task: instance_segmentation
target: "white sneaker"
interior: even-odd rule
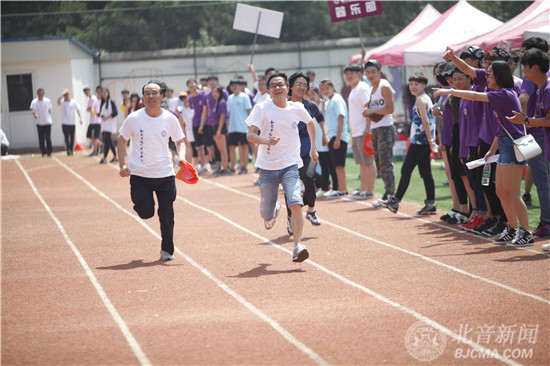
[[[321,189],[319,189],[316,193],[316,197],[319,198],[325,197],[328,192],[327,190],[326,192]]]
[[[550,251],[550,244],[544,244],[546,245],[542,245],[541,249],[546,251]]]
[[[295,246],[295,247],[293,251],[293,256],[292,261],[295,262],[302,262],[309,258],[309,253],[305,246],[299,243]]]
[[[270,230],[274,225],[276,221],[276,219],[279,213],[281,205],[277,201],[274,211],[274,215],[272,219],[267,221],[264,221],[264,225],[267,230]]]
[[[341,198],[348,194],[348,192],[334,191],[333,189],[333,191],[325,196],[329,199],[336,199]]]
[[[165,261],[170,261],[174,259],[174,256],[163,250],[161,250],[160,255],[161,255],[160,260]]]

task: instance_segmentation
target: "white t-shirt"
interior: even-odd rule
[[[112,107],[113,102],[110,100],[102,104],[100,111],[101,123],[101,131],[113,133],[117,133],[117,123],[116,118],[108,118],[104,120],[103,117],[111,116],[113,112]]]
[[[187,141],[191,143],[195,141],[194,138],[193,130],[192,121],[194,115],[194,111],[191,107],[187,108],[181,101],[180,104],[178,108],[178,110],[183,121],[185,125],[185,134],[187,138]]]
[[[37,125],[52,125],[52,120],[50,110],[51,112],[52,105],[51,101],[45,96],[41,102],[38,98],[33,99],[30,106],[30,109],[35,111],[38,115],[38,119],[35,119]]]
[[[100,120],[97,114],[99,112],[100,106],[99,102],[96,96],[92,94],[91,97],[88,102],[88,107],[91,107],[92,109],[90,113],[90,119],[89,124],[99,124]]]
[[[255,126],[259,128],[261,132],[260,136],[264,138],[279,137],[280,139],[277,144],[270,146],[263,144],[258,145],[258,157],[256,162],[256,166],[262,169],[269,170],[280,170],[296,164],[300,168],[303,164],[300,154],[300,149],[301,145],[298,130],[298,124],[301,120],[307,123],[311,122],[312,118],[304,107],[302,103],[294,103],[289,101],[286,108],[281,108],[275,105],[272,99],[255,105],[250,115],[246,120],[247,126]]]
[[[371,91],[371,87],[363,81],[360,81],[351,91],[348,98],[348,104],[349,114],[348,121],[352,136],[355,137],[363,135],[366,127],[366,118],[361,114],[366,105],[370,101]]]
[[[179,98],[175,97],[173,97],[169,99],[168,98],[167,102],[169,109],[172,112],[176,112],[180,102]]]
[[[382,87],[386,86],[391,88],[391,84],[385,79],[381,79],[378,86],[374,92],[371,97],[370,108],[374,110],[386,108],[387,104],[382,94]],[[386,114],[381,120],[377,122],[371,121],[371,130],[381,127],[392,126],[393,124],[393,119],[392,114]]]
[[[65,125],[76,125],[75,111],[80,111],[80,107],[76,100],[72,99],[69,101],[63,100],[61,105],[62,111],[62,124]]]
[[[260,92],[258,91],[255,96],[253,101],[254,101],[255,104],[261,103],[270,99],[271,99],[269,92],[266,91],[264,94],[260,94]]]
[[[120,130],[120,135],[126,140],[131,140],[128,167],[132,175],[142,176],[148,178],[161,178],[175,175],[174,172],[171,153],[168,148],[169,138],[176,142],[183,139],[185,135],[182,130],[178,120],[172,113],[166,110],[162,110],[162,114],[158,117],[153,118],[147,115],[145,107],[128,115]]]

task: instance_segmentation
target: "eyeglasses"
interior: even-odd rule
[[[283,83],[273,83],[269,85],[270,90],[271,89],[282,88],[287,86],[287,84]]]
[[[296,82],[298,83],[294,83],[293,86],[300,87],[302,87],[307,88],[308,86],[308,84],[306,83]]]

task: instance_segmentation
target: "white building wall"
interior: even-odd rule
[[[61,96],[63,88],[69,88],[72,95],[84,110],[83,116],[86,123],[88,121],[85,111],[87,100],[82,91],[83,87],[88,85],[93,88],[94,75],[93,57],[83,49],[68,39],[12,42],[2,42],[2,127],[10,142],[10,148],[14,149],[21,148],[38,148],[38,138],[35,122],[30,110],[30,102],[28,111],[9,112],[6,75],[32,73],[32,94],[34,99],[38,88],[44,88],[46,97],[51,100],[52,104],[51,114],[53,123],[51,133],[53,147],[64,147],[64,140],[61,125],[61,108],[57,103],[57,99]],[[77,126],[76,141],[82,144],[86,141],[85,135],[87,123],[82,126]]]

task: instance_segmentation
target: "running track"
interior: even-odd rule
[[[251,183],[255,175],[207,178],[192,186],[178,181],[175,235],[177,248],[174,262],[159,262],[160,234],[157,217],[144,221],[135,216],[130,199],[128,179],[119,178],[117,165],[105,166],[81,153],[69,158],[60,153],[50,160],[28,156],[1,162],[2,212],[2,364],[111,365],[304,365],[325,364],[342,365],[407,364],[456,365],[508,364],[548,365],[550,344],[550,257],[539,248],[549,240],[537,240],[535,246],[525,250],[504,248],[440,222],[437,217],[415,218],[413,204],[404,204],[398,215],[371,206],[371,201],[318,200],[317,211],[324,224],[315,228],[305,221],[304,240],[312,256],[302,264],[291,263],[292,244],[287,234],[284,211],[272,231],[266,231],[259,215],[258,188]],[[406,340],[407,331],[419,320],[446,341],[436,357],[428,346]],[[435,357],[432,361],[419,361],[407,350],[407,345]],[[425,333],[412,333],[420,339]]]

